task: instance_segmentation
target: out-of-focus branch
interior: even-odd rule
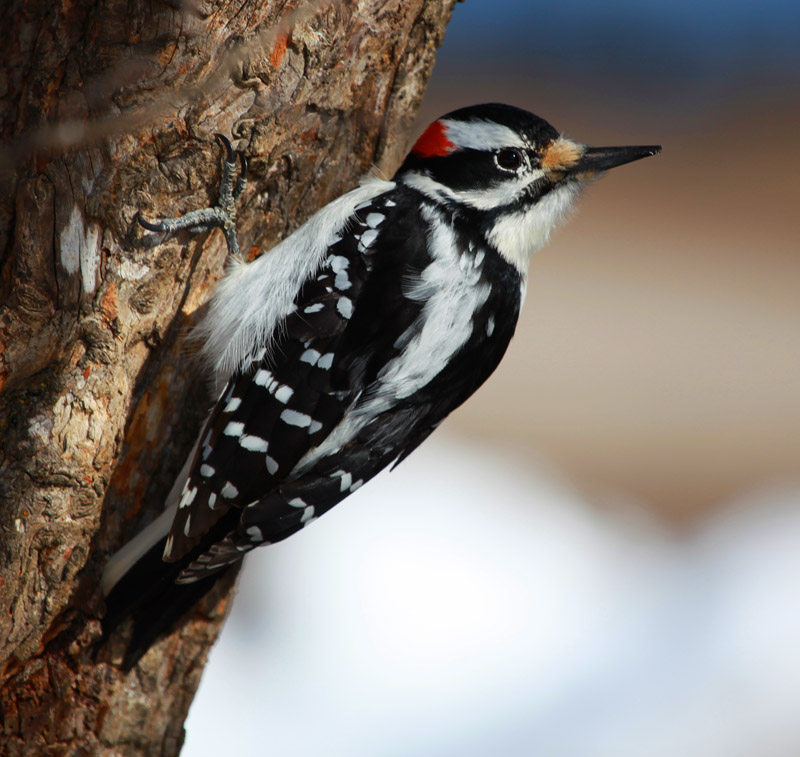
[[[183,86],[174,91],[161,93],[151,102],[120,114],[107,116],[91,120],[73,119],[43,126],[12,140],[0,149],[0,177],[7,177],[9,172],[33,153],[42,152],[52,155],[75,148],[90,146],[105,138],[128,131],[133,131],[158,120],[175,114],[179,108],[192,101],[200,100],[204,94],[214,91],[250,58],[273,49],[281,38],[286,39],[295,28],[322,11],[337,4],[343,0],[309,0],[306,3],[285,13],[275,26],[258,30],[252,38],[236,43],[207,78],[199,82]],[[116,89],[115,83],[125,81],[125,72],[137,69],[137,61],[145,65],[147,58],[129,60],[104,76],[103,89]],[[196,7],[186,7],[187,11],[193,11]]]

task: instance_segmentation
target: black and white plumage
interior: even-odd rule
[[[127,663],[131,665],[161,631],[210,587],[214,580],[252,548],[288,537],[320,516],[386,467],[403,459],[488,378],[500,361],[513,335],[524,295],[529,260],[567,210],[581,182],[605,169],[658,152],[658,147],[588,148],[564,138],[542,119],[513,107],[493,104],[460,109],[438,120],[422,135],[392,181],[372,179],[326,206],[291,236],[252,263],[242,262],[235,239],[235,200],[244,188],[243,172],[235,181],[236,154],[228,147],[219,207],[146,227],[155,230],[222,225],[233,254],[200,330],[206,358],[223,389],[160,518],[110,560],[103,582],[108,604],[107,631],[131,613],[137,624]]]

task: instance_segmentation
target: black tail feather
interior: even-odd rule
[[[130,670],[159,636],[170,629],[176,621],[209,592],[227,570],[217,572],[204,579],[188,584],[176,584],[175,580],[183,567],[183,563],[165,563],[162,558],[166,537],[151,548],[119,581],[113,588],[106,599],[106,613],[102,621],[103,641],[107,640],[113,631],[130,616],[133,622],[132,634],[122,662],[123,669]]]
[[[129,671],[159,636],[168,631],[185,613],[205,596],[223,576],[237,566],[231,566],[213,573],[206,578],[190,583],[180,584],[174,583],[182,569],[201,554],[223,533],[230,530],[229,518],[223,518],[207,536],[203,543],[182,559],[173,563],[164,562],[163,557],[166,536],[153,545],[119,580],[113,587],[106,598],[106,612],[102,620],[103,642],[128,618],[133,618],[133,631],[121,666]]]

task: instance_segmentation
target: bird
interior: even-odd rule
[[[222,228],[230,251],[227,269],[195,334],[202,345],[202,368],[220,392],[159,517],[108,561],[101,583],[107,606],[102,626],[106,637],[129,616],[134,625],[122,665],[129,668],[250,550],[285,539],[311,524],[389,465],[397,466],[488,379],[500,362],[515,331],[527,284],[529,261],[565,215],[582,186],[606,170],[659,153],[661,146],[589,147],[566,137],[542,118],[512,105],[489,103],[456,109],[433,122],[419,137],[391,180],[373,177],[328,204],[274,248],[249,262],[241,255],[236,234],[236,203],[246,186],[247,158],[219,134],[224,153],[218,205],[157,222],[138,219],[151,233]]]

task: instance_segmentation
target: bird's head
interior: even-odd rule
[[[582,183],[611,168],[658,153],[660,146],[589,147],[564,137],[546,121],[524,110],[501,104],[484,104],[456,110],[434,121],[416,142],[396,175],[396,180],[419,191],[436,201],[477,217],[487,238],[505,258],[525,274],[531,254],[546,242],[551,231],[563,217]]]

